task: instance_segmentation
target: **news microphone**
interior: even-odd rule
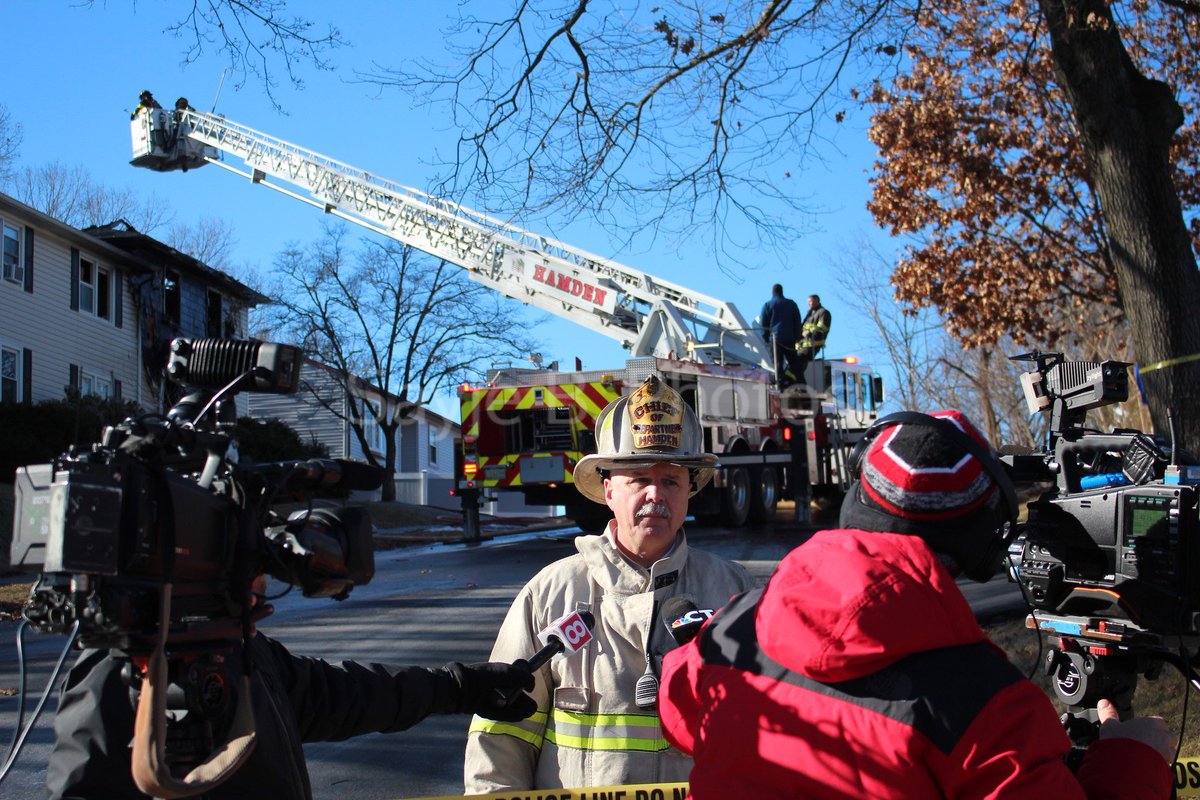
[[[692,601],[680,596],[668,598],[663,604],[661,615],[663,623],[672,637],[678,645],[684,645],[690,642],[697,634],[705,622],[715,614],[714,609],[699,609]]]
[[[586,610],[571,612],[555,620],[539,634],[539,640],[545,645],[526,661],[531,671],[537,670],[558,654],[569,655],[577,652],[593,639],[592,630],[596,621],[592,613]]]
[[[538,638],[544,644],[537,652],[525,660],[531,672],[535,672],[557,655],[570,655],[578,651],[593,639],[592,629],[595,624],[594,615],[587,610],[570,612],[555,620],[546,628],[539,633]],[[505,706],[516,696],[519,690],[505,691],[497,689]]]

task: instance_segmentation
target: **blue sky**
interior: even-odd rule
[[[129,114],[141,89],[150,89],[165,107],[184,94],[200,110],[212,110],[225,62],[213,53],[188,66],[181,63],[184,43],[163,31],[188,3],[107,0],[88,7],[73,0],[7,0],[7,20],[19,20],[20,35],[5,40],[6,63],[14,65],[2,101],[24,129],[20,165],[36,165],[55,160],[86,167],[96,180],[168,203],[182,222],[217,216],[231,221],[236,238],[232,261],[251,270],[269,271],[274,255],[290,243],[306,243],[319,236],[324,217],[313,208],[213,167],[182,173],[159,174],[130,167]],[[320,21],[328,14],[352,46],[332,53],[336,72],[319,72],[303,66],[304,91],[281,84],[276,95],[286,113],[276,111],[262,89],[251,77],[239,91],[227,81],[214,109],[230,119],[405,185],[424,187],[434,174],[428,163],[455,137],[439,109],[415,108],[404,95],[350,82],[354,68],[367,69],[372,62],[393,66],[410,56],[442,56],[442,36],[452,3],[366,0],[336,4],[291,0],[295,11]],[[816,227],[784,252],[761,258],[762,266],[731,277],[710,266],[713,259],[694,242],[663,239],[626,248],[584,217],[567,221],[552,215],[525,220],[524,227],[734,303],[748,320],[755,317],[775,281],[802,304],[804,295],[818,292],[834,315],[828,353],[869,355],[864,326],[839,303],[835,260],[863,233],[888,253],[896,244],[874,228],[865,207],[873,149],[865,137],[865,117],[839,127],[832,145],[802,178],[822,213],[808,223]],[[626,354],[614,340],[548,316],[536,330],[546,362],[572,364],[577,356],[589,370],[622,366]],[[450,401],[436,409],[454,418]]]

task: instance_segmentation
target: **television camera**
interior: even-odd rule
[[[248,674],[229,675],[229,655],[238,647],[247,665],[253,624],[273,610],[252,595],[252,583],[264,572],[311,597],[345,598],[354,586],[368,583],[374,575],[372,525],[364,508],[313,508],[312,493],[321,488],[372,490],[381,484],[382,471],[364,464],[331,459],[259,464],[240,459],[232,430],[237,414],[233,398],[239,391],[289,393],[297,391],[303,351],[294,346],[254,341],[178,338],[171,343],[166,375],[189,392],[165,415],[134,416],[104,430],[100,443],[72,450],[47,463],[17,469],[12,566],[39,574],[22,614],[38,631],[73,634],[79,646],[110,649],[130,658],[129,681],[141,688],[134,741],[134,777],[144,792],[157,796],[186,796],[210,789],[238,768],[255,744]],[[284,500],[308,500],[307,507],[283,517],[272,506]],[[229,729],[228,742],[214,747],[213,730]],[[172,708],[171,748],[166,748],[167,707]],[[192,770],[182,782],[172,774]]]
[[[1021,380],[1030,413],[1049,413],[1050,423],[1044,452],[1001,457],[1015,483],[1050,484],[1028,507],[1028,518],[1009,548],[1010,574],[1021,586],[1032,611],[1026,623],[1048,634],[1052,645],[1044,665],[1057,695],[1070,709],[1065,721],[1095,722],[1094,708],[1099,699],[1111,698],[1124,718],[1131,713],[1131,699],[1139,675],[1155,679],[1164,663],[1172,663],[1199,687],[1190,657],[1200,639],[1200,546],[1197,503],[1200,475],[1196,460],[1178,448],[1172,412],[1169,441],[1127,428],[1104,433],[1085,428],[1086,411],[1128,399],[1128,364],[1118,361],[1066,362],[1060,353],[1031,352],[1012,358],[1034,364]]]

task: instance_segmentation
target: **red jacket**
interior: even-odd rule
[[[1055,798],[1169,798],[1173,777],[1165,761],[1149,746],[1127,739],[1104,739],[1090,747],[1077,778],[1061,761],[1071,744],[1048,697],[1014,668],[985,636],[950,574],[920,538],[908,535],[836,530],[820,532],[785,558],[765,589],[739,596],[704,628],[695,641],[670,653],[664,661],[659,707],[666,739],[696,759],[689,782],[693,798]]]

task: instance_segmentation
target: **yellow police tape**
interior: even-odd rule
[[[1138,367],[1139,373],[1145,373],[1168,367],[1190,362],[1200,360],[1200,353],[1196,353],[1188,355],[1160,361],[1147,365]]]
[[[1174,762],[1173,767],[1176,792],[1176,798],[1200,798],[1200,758],[1184,758]]]
[[[525,791],[520,790],[469,796],[471,800],[685,800],[688,786],[686,782],[644,784],[601,787],[558,789],[545,789]],[[408,800],[464,800],[463,795],[411,798]]]
[[[685,782],[669,783],[562,789],[546,789],[527,791],[512,791],[469,796],[469,800],[685,800],[689,784]],[[1189,758],[1176,761],[1173,766],[1177,798],[1200,798],[1200,758]],[[463,795],[411,798],[407,800],[468,800]]]

